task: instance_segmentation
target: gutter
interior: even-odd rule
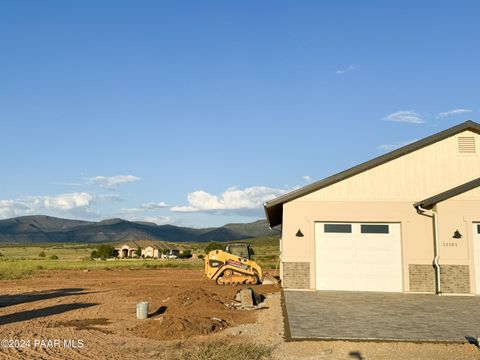
[[[434,264],[436,275],[435,279],[436,285],[436,295],[442,295],[441,288],[441,279],[439,259],[439,244],[438,219],[438,215],[435,211],[422,208],[421,204],[416,205],[417,212],[421,214],[425,214],[432,217],[434,224]]]

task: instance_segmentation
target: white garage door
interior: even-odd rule
[[[402,269],[400,224],[362,223],[315,223],[316,258],[316,289],[321,290],[372,291],[402,292]]]
[[[480,223],[474,223],[473,226],[473,243],[474,253],[475,273],[475,280],[476,294],[480,294]]]

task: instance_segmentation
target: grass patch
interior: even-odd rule
[[[0,262],[0,279],[17,279],[32,275],[36,272],[48,270],[85,270],[102,269],[109,270],[121,268],[127,268],[132,270],[139,269],[181,268],[184,269],[199,269],[203,268],[203,261],[199,260],[140,260],[134,259],[130,260],[86,261],[87,260],[71,261],[61,261],[53,259],[24,259],[6,260],[2,259]]]
[[[0,279],[17,279],[32,275],[37,271],[54,270],[114,269],[118,268],[141,269],[178,268],[185,269],[202,269],[204,265],[203,260],[183,259],[171,260],[161,259],[122,259],[102,261],[93,261],[90,257],[91,252],[101,244],[54,243],[56,244],[1,244],[0,249]],[[264,269],[275,269],[278,263],[279,247],[279,237],[263,237],[244,240],[251,243],[255,252],[253,259]],[[208,243],[178,243],[183,247],[190,250],[196,254],[204,254],[204,250]]]
[[[196,343],[180,343],[173,349],[169,349],[168,353],[164,354],[164,359],[177,360],[223,360],[227,359],[232,360],[255,360],[270,359],[273,348],[270,346],[251,343],[229,343],[225,341],[217,340],[216,341]]]

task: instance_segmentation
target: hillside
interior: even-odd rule
[[[110,219],[97,222],[65,219],[39,215],[0,220],[0,243],[37,243],[60,242],[91,243],[128,241],[142,239],[158,240],[176,242],[193,242],[226,241],[245,239],[262,236],[278,235],[278,232],[270,230],[264,220],[259,220],[251,223],[241,224],[228,224],[223,227],[198,229],[171,225],[157,225],[153,223],[127,221],[122,219]]]

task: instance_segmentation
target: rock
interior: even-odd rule
[[[236,302],[235,306],[243,309],[252,309],[262,307],[259,305],[263,302],[264,298],[262,295],[258,294],[250,288],[243,288],[236,293],[235,300]]]

